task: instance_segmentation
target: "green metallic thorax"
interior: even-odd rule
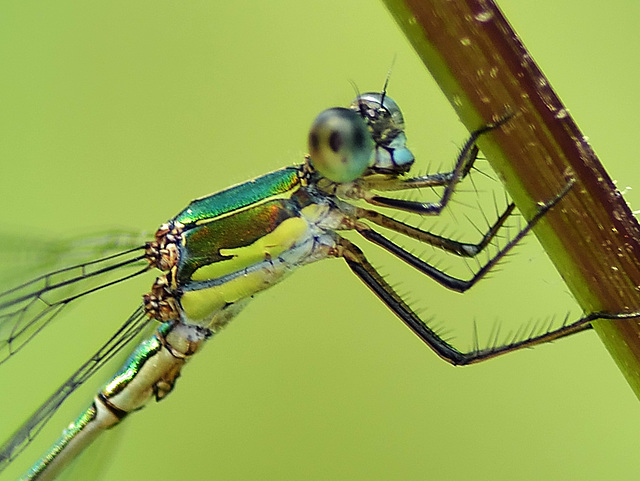
[[[303,189],[303,168],[289,167],[274,172],[215,194],[195,200],[172,221],[183,225],[175,281],[179,291],[176,296],[180,303],[181,315],[184,322],[214,327],[225,323],[231,312],[224,316],[223,310],[243,307],[243,301],[280,280],[296,266],[306,262],[315,247],[311,240],[314,226],[310,221],[323,207],[315,204]]]
[[[272,196],[289,192],[297,188],[300,184],[301,169],[297,167],[286,167],[249,181],[234,186],[217,193],[194,200],[180,213],[173,219],[187,227],[211,221],[221,216],[232,214],[243,208],[264,200]]]

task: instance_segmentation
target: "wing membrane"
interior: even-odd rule
[[[111,235],[96,238],[52,244],[34,242],[25,244],[25,249],[18,251],[22,256],[26,256],[25,269],[31,272],[36,269],[34,265],[38,264],[37,269],[54,268],[54,270],[0,293],[0,365],[23,347],[66,307],[71,302],[90,293],[138,275],[148,270],[148,264],[144,259],[144,245],[130,246],[133,240],[140,240],[134,236]],[[74,259],[77,263],[69,267],[55,268]],[[129,249],[114,253],[126,247]],[[16,277],[25,274],[21,271]]]

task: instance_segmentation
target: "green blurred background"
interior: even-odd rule
[[[40,2],[5,0],[0,5],[0,149],[1,231],[58,238],[117,227],[151,232],[194,198],[302,159],[308,126],[322,108],[348,103],[354,95],[351,79],[361,91],[380,89],[395,55],[389,92],[404,110],[410,143],[423,171],[448,167],[467,134],[381,3],[361,1],[281,2]],[[102,467],[105,479],[344,480],[499,480],[637,480],[640,464],[637,454],[640,405],[593,332],[469,368],[454,368],[439,360],[338,261],[328,261],[307,267],[257,299],[187,367],[173,394],[160,404],[153,404],[125,421],[113,459]],[[503,0],[499,3],[633,207],[638,205],[640,176],[635,145],[640,99],[637,91],[640,5],[633,0],[568,2]],[[370,255],[433,320],[467,344],[469,321],[477,320],[484,340],[493,326],[580,313],[568,291],[532,236],[493,277],[462,297],[405,272],[376,251]],[[81,304],[0,369],[0,437],[6,437],[131,313],[151,281],[148,277],[115,288]],[[437,231],[475,239],[464,215],[479,215],[478,199],[491,219],[494,192],[502,203],[500,184],[477,175],[478,190],[463,188],[457,205],[467,213],[434,221]],[[87,390],[69,403],[3,477],[12,480],[34,461],[90,398]],[[443,257],[439,266],[458,265],[453,257]]]

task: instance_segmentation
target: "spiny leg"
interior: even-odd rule
[[[340,237],[337,255],[344,258],[350,268],[404,323],[438,355],[446,361],[454,365],[466,365],[489,359],[510,352],[559,339],[591,328],[591,321],[598,319],[630,319],[640,317],[640,313],[636,312],[615,314],[602,312],[596,312],[552,330],[520,340],[483,349],[478,348],[474,350],[466,352],[461,351],[443,339],[424,322],[403,300],[368,261],[360,249],[348,240]]]
[[[439,172],[405,179],[399,178],[379,178],[373,177],[363,179],[362,183],[364,188],[368,190],[385,191],[396,191],[444,186],[451,182],[456,171],[456,167],[464,154],[466,143],[458,156],[454,169],[448,172]],[[474,143],[468,151],[467,158],[463,161],[464,166],[459,175],[458,181],[465,178],[474,165],[479,153],[479,149]]]
[[[386,177],[382,179],[376,176],[369,178],[364,178],[355,186],[346,187],[342,192],[339,186],[336,192],[340,197],[355,199],[371,199],[376,197],[370,190],[401,190],[429,186],[441,186],[451,182],[454,177],[454,173],[462,167],[460,179],[469,172],[478,154],[478,148],[473,142],[483,133],[498,126],[507,121],[511,117],[505,117],[496,123],[474,132],[463,148],[456,163],[456,167],[453,171],[446,173],[438,173],[426,176],[403,180]],[[473,257],[483,250],[491,241],[515,208],[514,204],[510,203],[496,221],[483,236],[480,242],[474,244],[446,238],[404,223],[376,211],[362,208],[356,208],[355,217],[360,220],[368,220],[378,225],[402,234],[422,242],[463,257]],[[359,223],[358,229],[364,232],[373,231],[365,224]]]
[[[610,319],[628,319],[640,317],[640,313],[611,313],[599,312],[590,314],[573,322],[564,324],[558,328],[548,330],[540,334],[533,334],[523,339],[515,339],[511,342],[482,349],[478,348],[464,353],[446,341],[430,328],[420,318],[382,277],[368,261],[363,253],[355,244],[344,238],[338,238],[336,256],[343,257],[354,273],[412,330],[441,357],[451,364],[460,365],[473,363],[492,358],[505,353],[551,341],[591,328],[591,321],[601,318]],[[567,194],[575,180],[570,179],[560,193],[550,201],[544,204],[523,230],[499,252],[469,281],[454,278],[422,261],[366,226],[355,225],[358,232],[366,238],[382,246],[390,252],[447,287],[456,290],[466,290],[474,284],[529,232],[536,223]]]
[[[439,201],[426,203],[385,197],[376,195],[365,190],[372,186],[365,183],[365,189],[361,198],[373,205],[398,209],[422,215],[438,215],[447,205],[459,181],[471,168],[478,154],[478,150],[475,143],[481,135],[497,128],[509,120],[512,116],[506,116],[498,121],[474,131],[464,145],[457,159],[455,167],[450,173],[432,175],[419,178],[409,179],[403,181],[393,180],[388,181],[388,188],[379,185],[377,190],[397,190],[433,186],[444,186],[444,191]],[[397,188],[390,187],[397,182]]]
[[[489,270],[493,267],[539,222],[541,218],[563,198],[573,186],[574,181],[572,178],[565,186],[561,192],[550,201],[542,205],[534,216],[522,230],[480,268],[471,278],[467,280],[454,277],[438,269],[409,252],[385,237],[381,234],[362,223],[357,223],[355,227],[358,233],[370,241],[383,248],[395,256],[447,288],[459,292],[464,292],[474,285],[487,274]]]
[[[373,210],[358,208],[356,210],[356,216],[360,219],[368,220],[378,225],[419,241],[433,246],[462,257],[474,257],[484,249],[491,241],[507,219],[513,212],[515,205],[511,203],[483,236],[480,242],[474,244],[458,241],[440,236],[404,223]],[[355,228],[364,236],[368,238],[368,234],[374,231],[365,224],[358,223]],[[387,242],[391,242],[376,232],[375,235],[380,237]],[[369,239],[377,243],[374,239]],[[397,246],[395,246],[399,249],[404,250]]]

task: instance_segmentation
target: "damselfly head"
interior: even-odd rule
[[[398,104],[383,92],[370,92],[358,96],[351,104],[349,108],[333,108],[323,111],[312,124],[309,135],[309,155],[311,164],[316,171],[331,181],[338,183],[351,182],[364,175],[376,174],[400,175],[408,172],[414,161],[414,156],[406,146],[406,140],[404,119]]]
[[[375,173],[400,174],[408,171],[415,160],[413,155],[406,147],[406,141],[404,117],[397,103],[383,92],[371,92],[360,95],[351,103],[350,109],[358,113],[366,122],[370,133],[376,145],[376,151],[372,169]]]

